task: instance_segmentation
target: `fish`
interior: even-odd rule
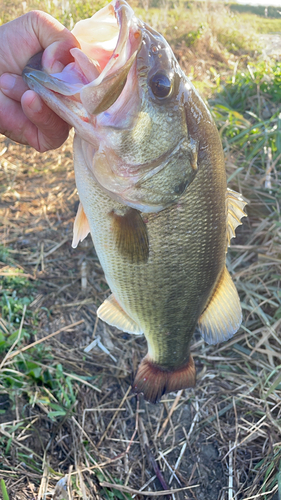
[[[22,74],[30,88],[35,90],[49,106],[75,129],[73,149],[75,176],[80,202],[74,225],[73,248],[90,233],[107,281],[112,293],[97,310],[98,318],[122,331],[146,337],[148,353],[141,361],[133,382],[133,390],[144,395],[147,401],[157,403],[164,394],[196,386],[196,368],[189,349],[194,332],[199,332],[209,345],[229,340],[239,329],[242,319],[241,307],[238,293],[226,266],[226,252],[236,228],[246,214],[244,210],[246,202],[241,195],[227,188],[224,154],[219,134],[210,111],[180,67],[171,48],[163,36],[137,17],[125,0],[114,0],[88,19],[79,21],[72,31],[82,47],[70,49],[73,61],[58,73],[50,74],[41,66],[42,53],[32,57]]]

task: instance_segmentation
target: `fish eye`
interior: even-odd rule
[[[149,83],[152,91],[155,96],[159,98],[164,98],[168,96],[170,92],[172,84],[171,81],[165,73],[159,72],[152,76]]]

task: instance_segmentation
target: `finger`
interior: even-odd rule
[[[20,101],[22,96],[24,92],[28,90],[28,86],[20,76],[14,74],[4,73],[0,78],[0,88],[3,93],[7,96],[14,100],[19,101]]]
[[[32,94],[27,96],[27,107],[24,106],[25,114],[23,110],[21,103],[13,100],[0,92],[0,132],[16,142],[29,145],[41,152],[58,147],[64,142],[68,135],[69,128],[67,124],[63,121],[49,109],[33,91],[28,91],[23,95]],[[29,116],[33,119],[35,123],[30,120]],[[36,127],[39,126],[40,130]]]
[[[20,17],[1,26],[0,63],[0,74],[8,72],[21,75],[23,69],[31,57],[49,46],[54,45],[47,53],[45,57],[46,63],[44,62],[46,68],[50,70],[57,60],[64,65],[72,61],[69,50],[74,47],[79,47],[79,44],[75,37],[66,28],[50,15],[40,11],[32,11]]]
[[[69,131],[69,126],[46,105],[35,92],[29,90],[23,94],[21,101],[23,111],[26,116],[36,127],[37,131],[36,138],[33,137],[29,129],[25,133],[25,138],[29,144],[39,151],[42,152],[46,151],[50,149],[55,149],[61,146],[63,142],[67,139]]]
[[[11,99],[5,95],[0,91],[0,132],[15,141],[20,142],[24,144],[28,143],[24,136],[25,132],[28,128],[30,124],[32,129],[36,136],[35,126],[29,122],[28,118],[24,114],[20,103]]]
[[[76,39],[73,34],[69,31],[55,19],[44,12],[38,11],[32,11],[27,19],[30,23],[30,27],[39,41],[42,48],[47,49],[44,53],[42,59],[42,64],[45,69],[50,72],[60,71],[62,67],[74,60],[69,52],[71,48],[76,47],[80,48],[80,44]]]

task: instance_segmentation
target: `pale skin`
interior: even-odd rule
[[[47,107],[36,93],[28,88],[21,76],[22,71],[31,57],[41,51],[45,50],[42,60],[43,66],[49,73],[59,71],[72,60],[69,50],[74,47],[79,47],[79,44],[73,35],[53,17],[41,11],[32,11],[0,27],[0,133],[17,142],[29,145],[41,152],[57,148],[66,140],[69,130],[69,126],[51,110]]]

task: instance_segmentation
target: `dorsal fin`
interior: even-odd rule
[[[243,209],[247,203],[245,199],[242,196],[242,195],[228,188],[226,192],[227,221],[227,245],[226,249],[230,245],[230,241],[235,235],[235,231],[236,227],[242,224],[241,219],[242,218],[247,216]]]
[[[225,341],[232,337],[240,327],[242,319],[242,315],[239,297],[236,288],[226,267],[225,267],[221,277],[215,289],[208,305],[198,320],[198,328],[204,339],[209,344],[214,344]]]
[[[76,248],[79,242],[84,240],[87,236],[89,234],[90,230],[89,224],[82,205],[80,201],[79,205],[75,219],[73,229],[73,235],[72,248]]]
[[[140,328],[121,307],[115,298],[113,294],[108,297],[98,309],[97,312],[98,317],[110,325],[116,327],[122,331],[133,334],[143,334],[143,332]]]

